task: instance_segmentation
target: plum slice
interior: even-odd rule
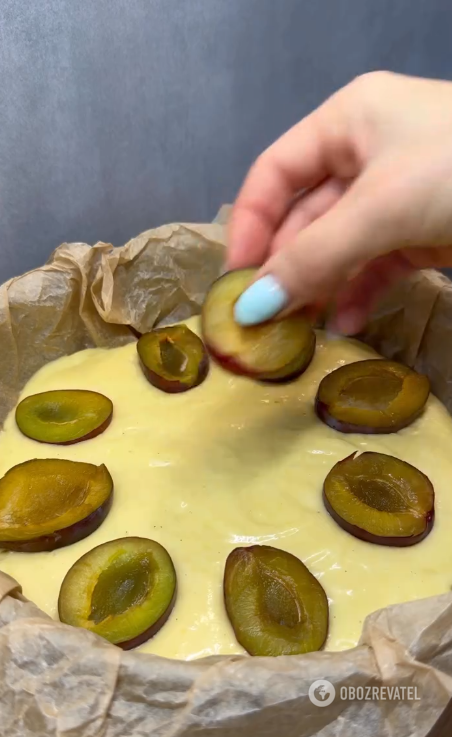
[[[429,396],[430,387],[428,378],[397,362],[381,359],[367,359],[342,366],[326,376],[320,383],[317,394],[315,404],[317,414],[321,420],[331,427],[343,433],[355,433],[376,434],[396,432],[412,423],[422,412]]]
[[[90,630],[126,650],[139,646],[158,632],[168,619],[175,604],[177,593],[177,578],[172,560],[165,548],[153,540],[137,537],[125,537],[102,544],[85,554],[73,565],[64,578],[59,595],[58,606],[60,620],[65,623]]]
[[[0,481],[0,548],[23,552],[51,551],[74,543],[86,537],[99,527],[111,508],[113,496],[113,482],[106,466],[59,459],[35,459],[13,466]]]
[[[359,455],[354,453],[338,463],[331,469],[324,482],[323,497],[326,508],[335,521],[345,530],[359,539],[376,544],[400,547],[411,546],[423,540],[431,531],[434,521],[434,490],[429,478],[412,465],[392,456],[374,452],[365,452]]]
[[[327,638],[329,616],[327,595],[320,583],[300,560],[288,552],[268,546],[254,546],[233,549],[227,559],[224,574],[224,594],[226,610],[237,640],[249,654],[263,656],[293,655],[319,650]]]
[[[45,443],[67,445],[76,443],[93,438],[104,432],[111,423],[113,412],[113,405],[110,399],[99,393],[87,390],[53,390],[29,396],[20,402],[16,409],[15,418],[20,431],[29,438]]]
[[[209,365],[207,352],[201,339],[185,325],[175,325],[170,327],[159,328],[143,335],[138,339],[137,350],[144,375],[153,386],[167,393],[176,393],[186,391],[195,387],[202,383],[207,376]]]
[[[296,378],[307,368],[314,354],[316,341],[315,334],[307,318],[300,313],[254,326],[241,327],[234,319],[234,304],[252,281],[256,273],[256,269],[241,269],[229,272],[215,281],[206,297],[202,310],[202,330],[205,343],[213,358],[224,368],[234,373],[251,377],[257,380],[268,381],[286,381]]]

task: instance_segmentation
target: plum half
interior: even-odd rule
[[[16,409],[15,417],[19,430],[26,436],[37,441],[44,443],[67,445],[76,443],[93,438],[104,432],[111,423],[113,412],[113,405],[110,399],[99,393],[87,390],[53,390],[29,396],[20,402]]]
[[[13,466],[0,481],[0,548],[22,552],[37,552],[54,550],[74,543],[88,536],[100,526],[111,508],[113,497],[113,481],[105,466],[59,459],[35,459]]]
[[[315,402],[316,413],[321,420],[334,429],[344,433],[354,433],[377,434],[396,432],[412,423],[422,412],[429,396],[430,387],[428,378],[397,362],[381,359],[367,359],[342,366],[326,376],[320,383]]]
[[[168,552],[158,543],[152,540],[136,537],[126,537],[104,543],[85,554],[73,565],[64,578],[59,595],[58,606],[60,620],[65,623],[90,630],[126,650],[139,646],[154,635],[165,624],[175,604],[177,592],[177,580],[174,565]]]
[[[202,383],[207,376],[209,365],[208,354],[201,339],[185,325],[175,325],[170,327],[159,328],[143,335],[138,339],[137,350],[144,375],[153,386],[167,393],[176,393],[186,391],[195,387]]]
[[[418,543],[426,537],[432,529],[434,521],[434,490],[429,478],[412,465],[392,456],[374,452],[365,452],[359,455],[355,453],[334,465],[324,481],[323,497],[326,508],[335,521],[345,530],[359,539],[376,544],[400,547],[410,546]]]
[[[243,327],[236,322],[234,316],[234,307],[237,300],[250,284],[256,273],[256,269],[241,269],[227,273],[215,281],[206,297],[202,310],[202,333],[206,345],[213,358],[224,368],[234,373],[265,381],[288,381],[297,377],[307,368],[314,354],[316,339],[315,334],[307,318],[300,313],[254,326]]]
[[[255,546],[234,549],[227,558],[224,575],[224,595],[226,610],[237,640],[249,654],[260,656],[294,655],[319,650],[327,638],[329,616],[327,595],[320,583],[300,560],[288,552],[268,546]]]

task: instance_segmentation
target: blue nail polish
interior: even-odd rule
[[[240,297],[235,304],[234,313],[235,319],[240,325],[247,326],[258,324],[267,320],[273,317],[283,309],[288,304],[288,295],[285,290],[277,280],[271,275],[266,275],[251,285]]]

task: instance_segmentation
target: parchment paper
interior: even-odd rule
[[[55,622],[22,596],[19,584],[0,572],[0,737],[246,737],[374,737],[440,737],[452,734],[452,594],[394,606],[375,613],[366,619],[359,646],[346,652],[275,658],[218,657],[188,662],[170,660],[139,653],[124,652],[91,633]],[[45,265],[0,287],[0,423],[15,404],[20,389],[36,370],[54,358],[93,346],[117,346],[134,339],[127,325],[143,332],[162,322],[185,318],[198,312],[208,286],[223,268],[224,245],[223,212],[216,223],[208,225],[169,225],[142,234],[120,249],[101,243],[91,248],[85,244],[62,244]],[[429,374],[434,391],[452,412],[452,285],[443,276],[426,271],[393,292],[372,319],[364,338],[385,355],[405,362]],[[340,686],[370,686],[417,686],[418,701],[348,701],[340,699]],[[309,702],[308,689],[315,680],[326,678],[335,685],[337,694],[331,706],[321,708]]]

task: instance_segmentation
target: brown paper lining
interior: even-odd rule
[[[366,619],[359,646],[346,652],[275,658],[217,657],[184,663],[139,653],[125,653],[88,632],[55,622],[22,596],[19,584],[0,572],[0,737],[137,737],[155,735],[161,737],[287,737],[440,736],[452,734],[452,593],[377,611]],[[221,210],[215,223],[208,225],[168,225],[142,234],[120,249],[101,243],[91,248],[85,244],[62,244],[43,267],[8,282],[0,288],[0,422],[4,421],[26,381],[46,362],[91,346],[118,346],[133,339],[127,325],[141,331],[198,313],[207,288],[223,267],[225,210]],[[434,391],[452,413],[452,286],[447,279],[433,272],[420,273],[392,293],[374,316],[364,338],[384,355],[398,359],[428,374]],[[347,701],[340,698],[341,686],[416,686],[420,701]],[[336,699],[324,709],[312,704],[307,694],[313,681],[327,678],[336,688]]]

